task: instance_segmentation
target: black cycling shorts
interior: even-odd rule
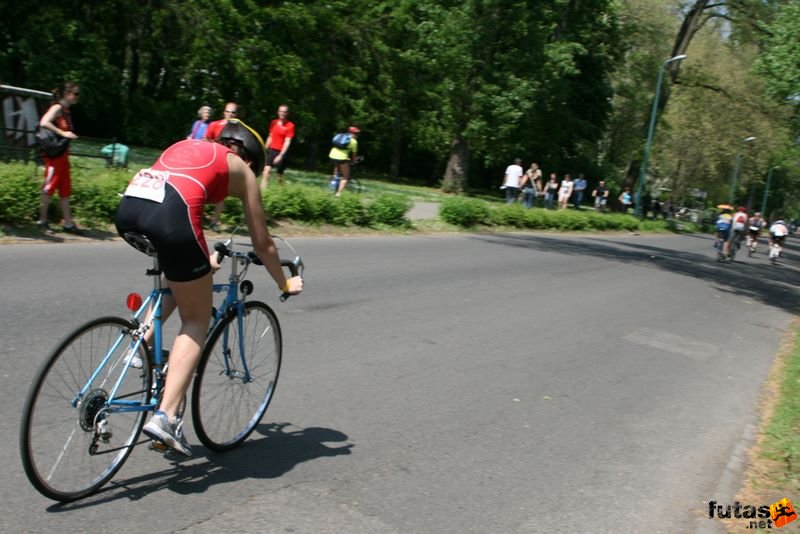
[[[170,183],[166,183],[165,197],[162,203],[140,198],[124,196],[115,215],[115,224],[120,237],[127,232],[134,232],[146,236],[154,246],[157,252],[160,267],[168,281],[185,282],[198,279],[211,272],[211,268],[201,228],[196,232],[189,214],[189,208],[183,199]]]
[[[273,165],[274,159],[279,153],[280,155],[280,150],[269,148],[267,152],[267,161],[266,165],[275,169],[279,174],[283,174],[287,166],[287,154],[284,154],[281,160],[277,165]]]

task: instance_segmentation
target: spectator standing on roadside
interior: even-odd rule
[[[505,189],[505,198],[506,204],[511,204],[517,199],[520,189],[522,175],[523,177],[522,161],[520,158],[516,158],[513,163],[506,168],[504,178],[502,189]]]
[[[558,193],[559,189],[559,185],[556,173],[550,173],[549,180],[544,186],[545,200],[545,209],[552,209]]]
[[[198,119],[193,124],[190,132],[185,139],[205,139],[205,134],[210,122],[211,108],[205,105],[198,109]]]
[[[573,192],[574,187],[574,183],[572,179],[570,174],[565,174],[560,186],[558,193],[558,201],[559,209],[566,209],[570,198]]]
[[[537,163],[531,163],[530,167],[525,173],[523,177],[521,186],[523,190],[523,203],[526,208],[533,208],[536,198],[542,193],[542,186],[541,179],[542,173]]]
[[[593,190],[592,195],[594,198],[594,206],[596,210],[601,212],[605,211],[607,205],[607,201],[609,194],[609,190],[606,186],[604,180],[600,180],[597,187]]]
[[[71,174],[69,156],[68,147],[61,155],[51,158],[44,154],[45,179],[41,191],[41,199],[39,219],[36,226],[47,233],[51,232],[47,219],[47,213],[52,195],[58,190],[63,221],[63,231],[80,234],[81,230],[77,227],[72,217],[70,205],[71,187]],[[65,81],[52,91],[53,97],[53,102],[40,120],[39,127],[51,131],[60,137],[76,140],[77,136],[73,131],[70,109],[79,99],[79,86],[73,82]]]
[[[632,198],[629,187],[625,187],[623,191],[619,196],[618,199],[621,205],[621,209],[623,213],[627,213],[629,208],[632,204]]]
[[[219,120],[211,122],[205,131],[204,138],[210,140],[214,141],[218,139],[226,124],[231,120],[238,120],[238,105],[234,102],[227,102],[223,109],[223,118]],[[224,209],[224,199],[215,204],[214,211],[210,225],[212,231],[219,232],[221,228],[221,214]]]
[[[587,187],[587,182],[582,173],[580,173],[574,183],[573,201],[573,205],[576,210],[580,210],[584,193]]]
[[[266,141],[267,155],[266,164],[262,173],[261,190],[264,191],[269,187],[269,179],[272,168],[275,167],[279,184],[283,184],[283,177],[287,162],[287,153],[295,134],[296,128],[294,123],[288,119],[289,113],[289,107],[285,104],[281,104],[277,110],[277,118],[271,121],[268,136]]]

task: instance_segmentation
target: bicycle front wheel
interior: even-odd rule
[[[143,343],[137,355],[142,367],[130,366],[124,371],[131,348],[133,324],[123,318],[105,317],[88,322],[63,339],[41,366],[30,387],[23,410],[20,431],[20,448],[24,469],[29,480],[40,493],[55,500],[66,502],[82,498],[94,492],[113,477],[130,454],[144,422],[145,411],[123,411],[122,403],[128,408],[148,404],[150,397],[150,363]],[[112,400],[110,396],[118,381],[119,386]]]
[[[197,369],[192,396],[192,415],[195,432],[202,443],[208,448],[215,451],[224,451],[234,448],[244,441],[256,427],[266,411],[275,391],[281,363],[282,341],[279,323],[273,311],[263,302],[250,301],[245,304],[241,314],[235,311],[228,313],[214,328],[210,334]]]

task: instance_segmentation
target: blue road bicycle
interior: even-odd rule
[[[108,316],[89,321],[64,338],[41,365],[30,387],[23,410],[20,431],[20,450],[26,475],[35,488],[46,497],[63,502],[84,498],[98,490],[116,474],[137,444],[149,442],[149,438],[139,439],[146,416],[158,407],[169,366],[168,354],[163,348],[162,325],[162,299],[171,292],[161,286],[161,274],[154,248],[144,235],[126,234],[125,239],[137,249],[152,257],[154,266],[145,273],[153,278],[153,289],[145,300],[135,294],[128,295],[128,308],[134,313],[130,319]],[[263,302],[246,300],[255,287],[245,278],[249,264],[262,264],[253,251],[234,250],[231,239],[214,247],[221,257],[229,257],[231,266],[227,284],[213,284],[213,292],[224,294],[222,304],[215,310],[194,379],[191,400],[193,426],[201,443],[213,451],[225,451],[240,445],[258,425],[274,395],[281,364],[282,340],[279,322],[271,308]],[[289,243],[283,240],[295,255],[294,260],[280,262],[295,276],[303,274],[303,263]],[[144,342],[144,334],[153,328],[152,348]],[[152,443],[154,449],[164,451]]]

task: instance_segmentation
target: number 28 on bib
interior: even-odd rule
[[[163,202],[165,195],[165,186],[170,173],[164,171],[149,169],[141,169],[133,178],[126,189],[125,196],[141,198],[151,200],[159,203]]]

